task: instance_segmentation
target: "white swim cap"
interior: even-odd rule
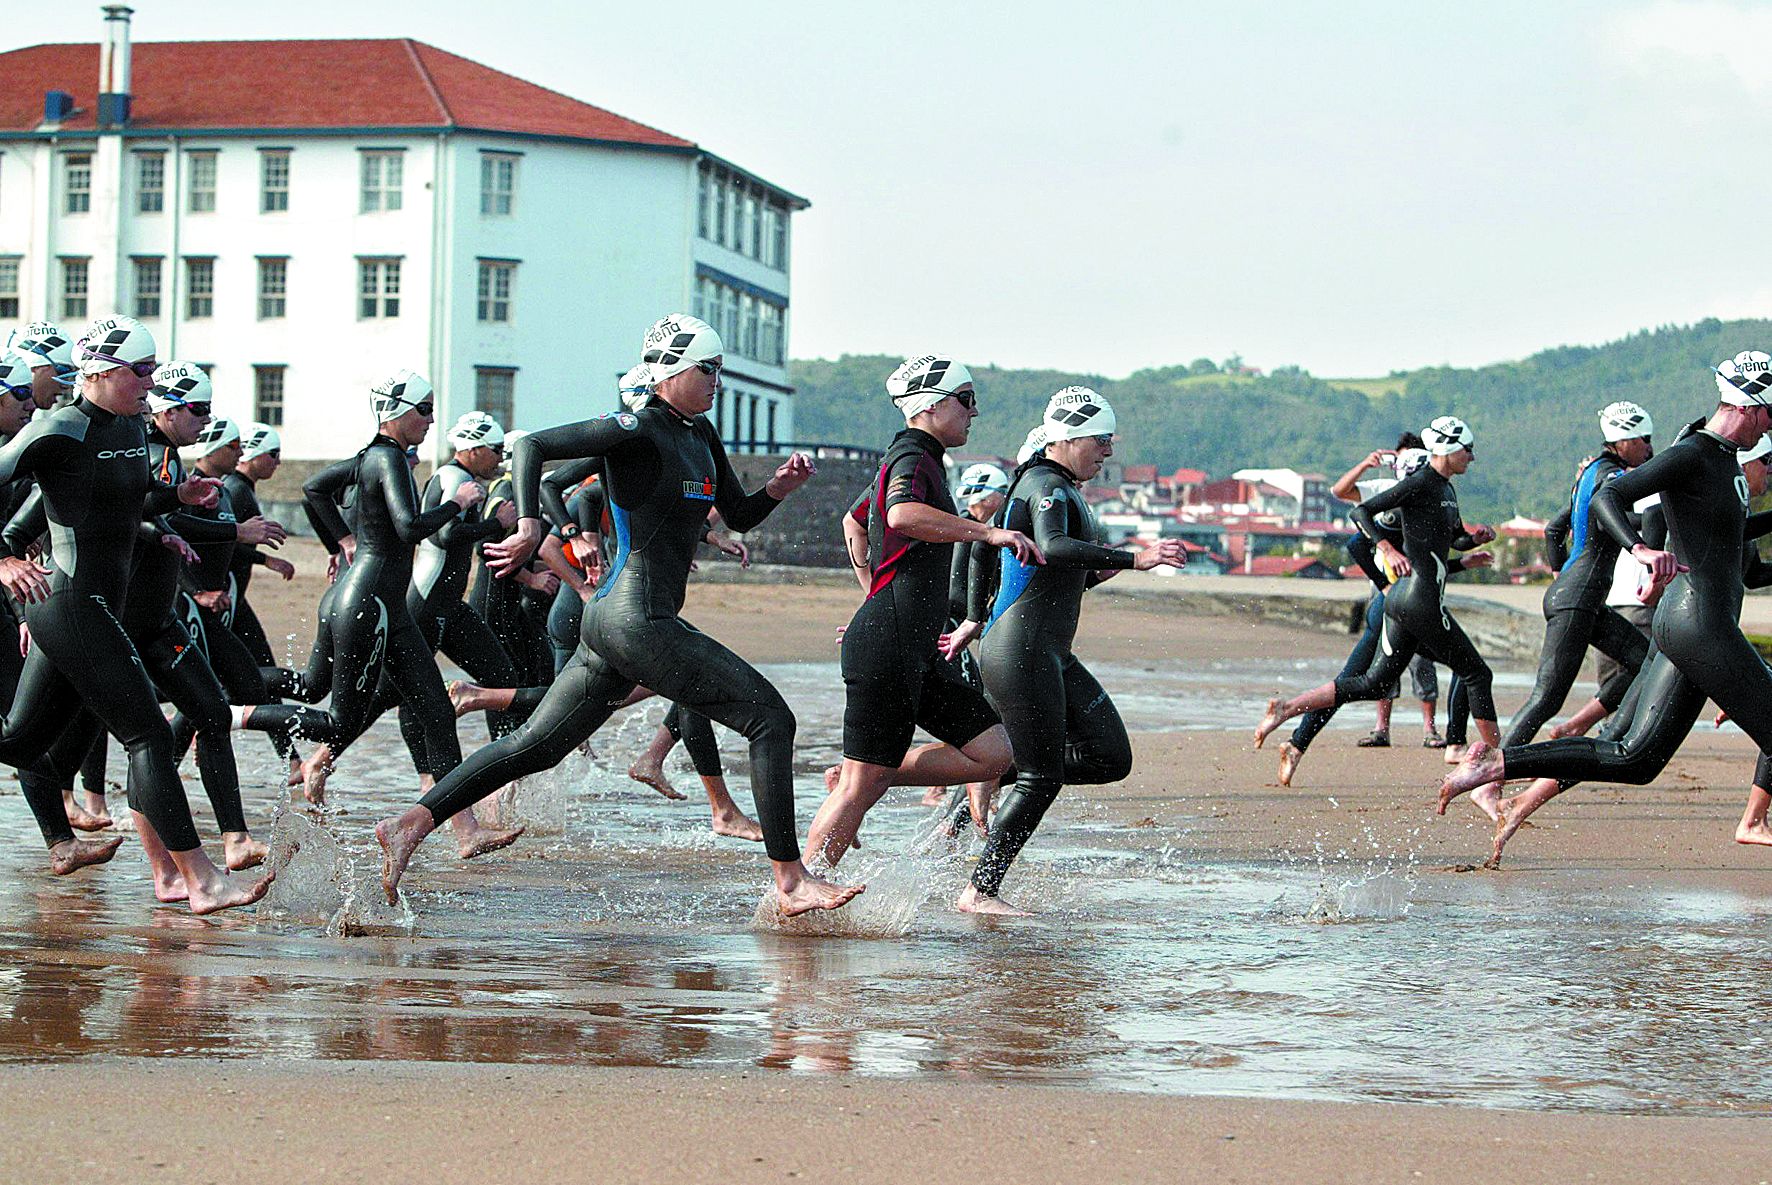
[[[973,383],[972,375],[965,365],[951,358],[932,354],[906,360],[889,375],[885,382],[886,392],[902,412],[907,422],[915,416],[931,409],[943,399],[959,392],[961,388]]]
[[[119,313],[95,319],[89,323],[75,344],[74,351],[82,374],[94,375],[154,359],[158,347],[148,328],[134,318]]]
[[[275,428],[267,424],[256,422],[249,422],[242,429],[242,461],[250,460],[263,455],[280,452],[281,442],[279,433]]]
[[[72,385],[77,371],[73,356],[73,343],[54,322],[32,321],[15,334],[10,344],[12,349],[31,356],[28,361],[33,368],[46,365],[54,367],[56,379],[64,385]]]
[[[1763,459],[1772,451],[1772,435],[1762,435],[1753,445],[1738,452],[1737,457],[1739,462],[1743,467],[1751,461]]]
[[[703,363],[724,355],[724,345],[717,331],[705,321],[687,314],[675,313],[657,321],[646,333],[643,345],[642,362],[648,369],[654,385]]]
[[[434,392],[431,382],[409,369],[400,369],[371,387],[372,405],[378,425],[397,418],[424,402],[431,400]]]
[[[624,374],[618,382],[618,392],[621,402],[629,411],[638,412],[651,399],[653,382],[649,366],[643,363],[632,368]]]
[[[529,430],[513,429],[506,433],[505,440],[504,467],[508,469],[512,463],[515,446],[522,438],[530,434]]]
[[[997,466],[987,463],[978,463],[968,467],[961,474],[956,497],[963,507],[992,494],[1006,494],[1009,487],[1009,477]]]
[[[1045,425],[1040,425],[1030,430],[1017,453],[1016,462],[1018,467],[1025,464],[1037,454],[1043,450],[1047,442]]]
[[[241,440],[241,432],[238,423],[225,418],[218,417],[211,420],[200,432],[192,446],[196,456],[203,457],[215,452],[229,444]]]
[[[1443,416],[1435,419],[1421,434],[1427,451],[1433,456],[1447,456],[1474,445],[1474,435],[1468,425],[1458,417]]]
[[[153,414],[194,403],[207,405],[213,402],[212,384],[205,372],[195,364],[183,361],[169,361],[158,367],[153,376],[153,385],[146,397],[148,409]]]
[[[39,356],[14,349],[10,349],[0,355],[0,385],[8,393],[28,398],[32,389],[33,378],[32,371]]]
[[[1714,367],[1721,402],[1739,407],[1772,406],[1772,398],[1767,393],[1772,384],[1772,355],[1758,350],[1745,350]]]
[[[481,446],[499,446],[505,442],[506,436],[501,426],[486,412],[477,410],[464,413],[447,432],[446,439],[459,451]]]
[[[1604,441],[1610,443],[1651,436],[1653,432],[1653,422],[1648,412],[1639,405],[1630,401],[1618,401],[1609,405],[1598,413]]]
[[[1409,476],[1428,463],[1431,454],[1424,448],[1409,448],[1399,451],[1393,464],[1393,470],[1397,479],[1401,480]]]
[[[1046,443],[1103,435],[1112,435],[1116,430],[1115,414],[1105,397],[1090,388],[1071,385],[1055,393],[1048,402],[1043,418]]]

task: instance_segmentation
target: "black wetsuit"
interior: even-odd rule
[[[476,545],[483,555],[471,588],[469,602],[513,660],[521,686],[545,686],[554,676],[552,653],[546,639],[546,616],[550,603],[511,576],[496,576],[484,559],[485,543],[501,539],[502,535]],[[507,473],[491,481],[481,512],[484,518],[493,519],[498,505],[514,501],[510,479]],[[535,571],[533,559],[528,566]]]
[[[233,549],[229,562],[229,570],[232,580],[229,589],[232,605],[230,626],[260,667],[274,668],[280,665],[262,625],[248,599],[248,591],[254,567],[266,565],[270,557],[257,546],[239,544]],[[237,523],[264,516],[256,495],[256,483],[237,471],[223,477],[223,486]]]
[[[421,800],[439,822],[472,805],[508,781],[555,765],[608,718],[631,690],[640,684],[743,734],[750,741],[756,814],[770,859],[788,862],[799,858],[793,799],[794,716],[776,689],[743,659],[680,619],[688,573],[711,504],[734,531],[751,530],[778,505],[765,489],[746,495],[728,460],[716,431],[705,417],[684,418],[656,398],[638,413],[617,413],[530,434],[514,449],[513,482],[521,516],[537,517],[541,465],[549,459],[601,457],[616,551],[583,618],[581,645],[523,728],[478,750]]]
[[[335,584],[329,622],[332,650],[331,700],[326,714],[277,703],[256,708],[249,727],[271,731],[290,728],[328,745],[335,759],[369,726],[377,711],[377,694],[384,677],[411,711],[421,740],[414,752],[416,772],[440,777],[461,763],[453,711],[431,650],[408,609],[406,595],[411,579],[413,546],[459,516],[460,506],[452,500],[420,513],[416,488],[404,449],[391,438],[380,434],[347,466],[330,466],[303,486],[310,513],[325,521],[334,540],[354,533],[357,546],[354,561]],[[338,500],[346,484],[357,486],[355,532],[340,515]]]
[[[1519,746],[1528,743],[1563,704],[1578,675],[1590,644],[1619,663],[1619,672],[1599,688],[1599,698],[1609,712],[1617,709],[1647,654],[1648,642],[1635,626],[1605,604],[1620,547],[1608,532],[1594,528],[1590,508],[1596,493],[1627,470],[1615,455],[1604,453],[1585,467],[1576,483],[1569,506],[1546,527],[1546,539],[1557,574],[1543,600],[1546,628],[1534,687],[1529,698],[1512,719],[1503,746]]]
[[[957,513],[943,470],[944,447],[928,433],[908,427],[895,437],[878,471],[869,499],[868,522],[873,579],[869,595],[851,618],[841,645],[841,665],[846,691],[842,753],[850,760],[896,768],[905,756],[917,726],[949,745],[963,746],[1000,722],[980,690],[967,684],[952,665],[943,660],[937,644],[948,620],[952,544],[922,542],[888,525],[889,510],[902,503],[924,504],[952,515]]]
[[[1128,777],[1132,764],[1131,742],[1111,698],[1071,650],[1085,591],[1099,582],[1100,571],[1131,569],[1136,558],[1131,552],[1101,546],[1091,511],[1074,477],[1061,464],[1041,457],[1017,472],[1003,512],[1003,526],[1030,536],[1046,557],[1045,565],[1024,564],[1008,549],[1001,550],[1001,571],[995,603],[979,647],[984,684],[1009,734],[1019,775],[1016,786],[1004,795],[972,882],[980,893],[995,897],[1010,866],[1064,785],[1108,784]]]
[[[1508,778],[1555,777],[1566,786],[1596,780],[1643,786],[1657,777],[1694,725],[1707,697],[1716,702],[1762,751],[1754,783],[1766,788],[1772,775],[1772,674],[1738,627],[1743,587],[1744,541],[1772,532],[1772,512],[1749,517],[1747,483],[1737,460],[1737,444],[1699,427],[1648,462],[1607,484],[1593,499],[1597,523],[1626,551],[1643,541],[1629,512],[1638,499],[1659,492],[1669,534],[1669,549],[1688,569],[1670,582],[1654,615],[1655,654],[1632,688],[1637,700],[1628,730],[1620,739],[1574,737],[1503,749]]]
[[[1449,668],[1464,681],[1474,717],[1481,721],[1497,718],[1491,692],[1492,672],[1444,604],[1444,584],[1450,569],[1447,558],[1450,549],[1468,550],[1477,544],[1464,529],[1452,483],[1426,463],[1413,473],[1359,505],[1351,514],[1363,532],[1377,539],[1380,527],[1375,518],[1388,511],[1397,510],[1403,537],[1402,550],[1413,570],[1387,590],[1379,658],[1366,673],[1335,679],[1335,704],[1381,698],[1420,650]]]
[[[406,604],[427,642],[450,658],[481,686],[510,689],[519,685],[517,667],[493,631],[464,599],[476,550],[482,542],[502,537],[508,530],[478,507],[446,524],[418,545]],[[468,470],[452,460],[439,466],[426,484],[420,505],[427,512],[452,499],[461,487],[476,480]],[[487,725],[494,740],[514,730],[527,715],[523,710],[486,712]],[[401,706],[402,730],[410,742],[419,738],[409,707]]]
[[[176,489],[151,480],[145,428],[140,416],[116,416],[82,399],[37,416],[0,451],[0,482],[34,474],[44,500],[52,542],[50,597],[23,608],[32,639],[15,698],[0,731],[0,761],[18,768],[36,766],[79,709],[89,706],[128,752],[128,803],[145,817],[171,852],[195,850],[200,844],[177,771],[171,731],[139,655],[120,622],[138,535],[144,518],[178,508]],[[60,796],[31,792],[27,798],[46,841],[52,845],[72,838]]]

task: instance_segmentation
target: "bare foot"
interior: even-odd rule
[[[1284,722],[1281,712],[1282,700],[1278,697],[1273,697],[1268,701],[1265,713],[1254,733],[1254,748],[1261,749],[1267,737]]]
[[[994,786],[987,781],[968,784],[967,789],[968,805],[973,827],[981,838],[988,838],[989,830],[988,817]]]
[[[324,806],[327,781],[332,770],[331,751],[326,745],[320,745],[301,764],[301,797],[311,805]]]
[[[1735,842],[1748,845],[1772,846],[1772,828],[1763,820],[1755,824],[1750,824],[1745,821],[1739,824],[1735,833]]]
[[[155,868],[153,872],[154,891],[157,900],[164,903],[176,903],[188,900],[189,896],[185,878],[175,870],[167,873]]]
[[[1516,800],[1505,800],[1498,804],[1498,814],[1495,821],[1495,828],[1492,845],[1492,854],[1482,867],[1492,870],[1500,869],[1503,849],[1524,821],[1524,817],[1518,815],[1515,809],[1517,804]]]
[[[104,828],[113,825],[113,817],[109,811],[104,790],[86,790],[82,792],[85,800],[84,806],[86,813],[99,820]],[[113,783],[112,789],[121,789]]]
[[[53,874],[59,876],[67,875],[83,867],[105,863],[111,860],[123,841],[123,836],[115,836],[101,840],[75,839],[56,844],[49,851],[50,868]]]
[[[824,774],[824,782],[827,795],[835,792],[839,782],[841,771],[841,765],[837,764],[827,768]]]
[[[503,828],[481,825],[466,835],[457,836],[458,851],[461,859],[468,860],[509,846],[525,832],[525,825],[520,825],[510,828]],[[380,828],[378,824],[378,839],[380,836]]]
[[[254,903],[263,898],[275,876],[273,871],[267,870],[261,878],[249,883],[218,873],[214,879],[192,890],[189,895],[189,904],[192,914],[201,916]]]
[[[631,779],[651,787],[664,797],[671,800],[686,800],[687,796],[676,790],[669,780],[660,764],[650,759],[650,754],[643,754],[629,768],[628,775]]]
[[[815,910],[833,910],[841,907],[865,890],[865,885],[836,885],[816,876],[806,874],[792,891],[784,891],[778,886],[776,890],[778,905],[784,917],[791,917]]]
[[[492,702],[492,690],[465,680],[456,680],[449,683],[447,691],[457,718],[478,711],[497,710],[498,705]]]
[[[1502,785],[1496,781],[1479,787],[1471,793],[1471,801],[1493,822],[1499,823],[1501,818],[1500,805]]]
[[[1553,724],[1548,731],[1548,738],[1553,739],[1561,739],[1572,736],[1584,735],[1585,730],[1576,720],[1572,719]]]
[[[1468,751],[1468,746],[1448,744],[1443,751],[1443,759],[1446,764],[1455,765],[1462,763]]]
[[[75,802],[72,791],[64,792],[64,807],[69,825],[76,830],[91,832],[105,829],[112,826],[114,821],[108,814],[95,814]]]
[[[983,915],[1020,917],[1033,916],[1031,912],[1010,905],[997,897],[981,893],[975,886],[968,884],[956,902],[955,908],[959,911]]]
[[[303,767],[303,760],[298,756],[292,756],[286,786],[293,788],[302,786],[304,782]]]
[[[756,842],[760,842],[764,839],[760,826],[741,811],[734,808],[728,811],[715,810],[711,817],[711,829],[719,835]]]
[[[919,805],[925,807],[938,807],[945,804],[947,795],[947,787],[932,787],[927,787]]]
[[[387,901],[391,905],[398,905],[398,885],[414,852],[432,828],[423,826],[411,810],[404,815],[383,820],[375,826],[376,837],[384,853],[382,875],[382,882]]]
[[[1444,778],[1440,791],[1435,813],[1443,815],[1452,799],[1461,794],[1493,782],[1498,783],[1505,779],[1505,764],[1501,750],[1482,741],[1469,746],[1468,755],[1459,767]]]
[[[1281,760],[1277,779],[1279,785],[1289,787],[1298,766],[1305,752],[1298,748],[1289,741],[1283,744],[1281,752]]]
[[[267,844],[254,840],[248,833],[224,833],[223,840],[225,863],[229,871],[242,871],[263,864],[269,853]]]

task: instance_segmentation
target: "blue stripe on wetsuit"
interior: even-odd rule
[[[599,600],[611,590],[624,568],[630,552],[631,532],[626,511],[609,498],[607,504],[612,524],[617,534],[617,549],[607,574],[595,592],[592,600]]]
[[[1571,534],[1569,542],[1568,557],[1560,571],[1566,571],[1574,563],[1584,547],[1588,532],[1590,502],[1601,480],[1602,465],[1597,459],[1583,471],[1576,486],[1571,514]],[[1609,473],[1618,472],[1610,469]]]
[[[1012,549],[1004,548],[1000,550],[1001,564],[999,591],[989,619],[980,635],[981,638],[1014,603],[1030,584],[1034,574],[1034,565],[1025,564],[1018,560]]]

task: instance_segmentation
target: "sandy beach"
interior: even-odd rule
[[[1223,1079],[1175,1033],[1168,1046],[1138,1038],[1138,1058],[1195,1060],[1181,1089],[1065,1070],[1041,1049],[1044,1015],[1056,1041],[1111,1050],[1131,1039],[1112,1017],[1139,1003],[1091,1004],[1091,1022],[1061,1015],[1088,1003],[1047,997],[1051,942],[1127,930],[1113,903],[1002,926],[956,917],[939,896],[921,904],[916,925],[947,959],[976,946],[991,952],[980,986],[1015,978],[1022,948],[1031,999],[975,986],[942,1007],[953,1033],[904,1029],[945,1052],[908,1073],[873,1047],[858,1018],[899,990],[892,940],[774,939],[750,1012],[768,1018],[766,1043],[725,1047],[750,1021],[712,1021],[724,962],[753,950],[742,921],[716,947],[678,952],[713,978],[661,982],[621,953],[647,926],[627,913],[606,856],[518,849],[465,866],[435,854],[414,873],[434,884],[419,939],[264,938],[249,915],[206,924],[45,878],[18,854],[11,981],[0,971],[0,1180],[424,1180],[438,1182],[605,1180],[1058,1180],[1091,1173],[1109,1181],[1629,1180],[1758,1181],[1772,1143],[1763,1124],[1719,1114],[1765,1114],[1772,1100],[1729,1076],[1758,1069],[1753,1046],[1718,1053],[1715,1090],[1682,1101],[1650,1091],[1607,1115],[1575,1086],[1545,1113],[1489,1104],[1478,1089],[1374,1085],[1269,1092],[1259,1077]],[[1408,927],[1285,925],[1286,943],[1356,942],[1375,959],[1410,931],[1446,950],[1453,984],[1462,943],[1472,971],[1509,961],[1505,910],[1581,893],[1579,912],[1682,894],[1756,917],[1767,912],[1767,854],[1729,842],[1754,754],[1741,734],[1703,725],[1653,787],[1580,787],[1552,805],[1513,843],[1502,871],[1480,871],[1490,828],[1466,803],[1432,816],[1441,755],[1419,748],[1416,706],[1399,702],[1391,751],[1356,749],[1372,709],[1358,706],[1318,741],[1292,788],[1273,785],[1276,752],[1251,752],[1246,726],[1204,728],[1142,708],[1133,778],[1064,802],[1076,862],[1136,894],[1141,864],[1160,848],[1165,877],[1196,877],[1178,895],[1176,944],[1211,940],[1209,869],[1241,886],[1325,873],[1336,881],[1404,884]],[[1124,678],[1201,670],[1254,657],[1306,664],[1297,675],[1235,690],[1249,704],[1338,662],[1352,639],[1327,633],[1166,612],[1159,603],[1104,593],[1091,601],[1076,649]],[[694,583],[686,616],[757,664],[826,664],[858,593],[849,587]],[[594,888],[618,903],[572,920],[555,972],[503,959],[500,910],[581,906]],[[322,565],[312,544],[295,542],[296,582],[254,581],[253,598],[271,633],[304,654]],[[1471,1059],[1471,1083],[1533,1046],[1528,1032],[1484,1054],[1484,1018],[1460,1032],[1449,996],[1445,1041]],[[663,1008],[715,1035],[702,1052],[630,1042]],[[1199,1046],[1257,1067],[1258,1049],[1238,1049],[1235,999]],[[1013,1059],[966,1051],[968,1029],[1002,1036],[1017,1016]],[[168,1028],[166,1043],[125,1036],[108,1010],[119,983],[128,1025]],[[1678,991],[1659,962],[1620,971],[1621,981]],[[1744,979],[1759,968],[1728,962],[1730,938],[1702,974]],[[1555,912],[1528,936],[1518,950],[1558,950]],[[630,1037],[571,1051],[607,1015]],[[1036,839],[1029,893],[1054,892]],[[1613,973],[1623,954],[1572,970],[1574,983]],[[1675,912],[1653,934],[1707,929]],[[754,855],[738,853],[731,875],[756,884]],[[896,844],[909,808],[886,818],[883,843]],[[1518,678],[1497,695],[1504,714],[1524,697]],[[1716,1018],[1723,1031],[1753,1023],[1746,1014]],[[107,895],[137,873],[110,869]],[[374,814],[354,813],[341,823],[361,831]]]

